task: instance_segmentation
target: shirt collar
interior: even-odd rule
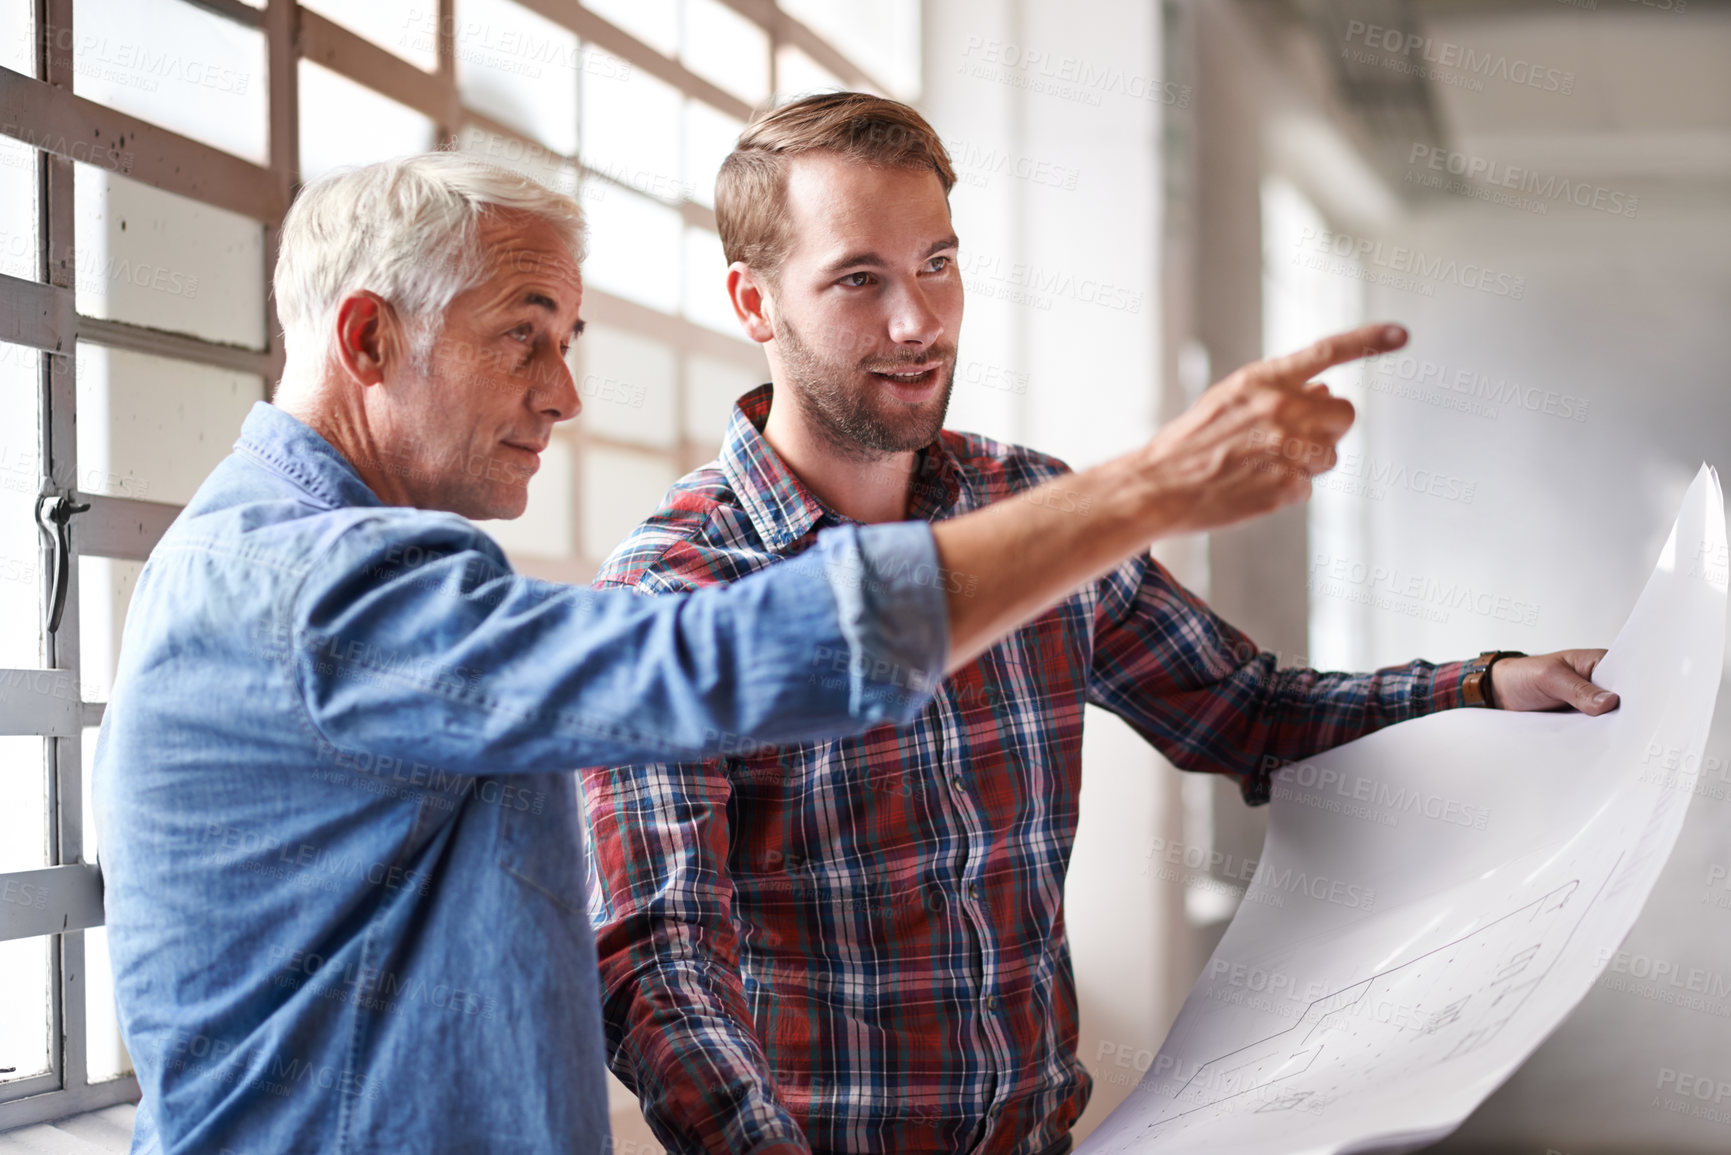
[[[736,402],[719,457],[722,472],[761,539],[773,550],[785,550],[816,528],[849,523],[849,519],[827,508],[788,467],[762,434],[773,400],[773,385],[765,384],[746,393]],[[943,435],[918,453],[910,499],[909,519],[937,520],[950,514],[961,496],[960,465]]]
[[[348,459],[321,435],[296,418],[268,402],[255,402],[244,422],[234,449],[244,452],[329,507],[384,506],[384,501],[365,483]]]

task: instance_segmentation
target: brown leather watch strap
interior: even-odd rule
[[[1491,678],[1491,670],[1495,663],[1503,658],[1528,656],[1522,651],[1485,651],[1470,662],[1464,670],[1460,685],[1463,705],[1497,709]]]

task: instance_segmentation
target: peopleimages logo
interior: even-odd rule
[[[1378,495],[1384,487],[1409,491],[1463,504],[1471,504],[1476,494],[1476,482],[1422,467],[1409,470],[1406,465],[1380,460],[1367,454],[1349,453],[1340,456],[1337,466],[1330,473],[1364,482]]]
[[[1008,42],[969,35],[963,51],[962,73],[1093,106],[1102,104],[1102,94],[1112,94],[1184,109],[1189,107],[1192,92],[1188,86],[1069,56],[1060,56]]]
[[[1335,597],[1344,586],[1384,592],[1393,598],[1445,610],[1461,609],[1493,620],[1531,627],[1537,625],[1539,605],[1456,581],[1445,581],[1392,566],[1374,564],[1318,551],[1311,560],[1308,587]],[[1436,620],[1446,621],[1446,615]]]
[[[1366,383],[1369,391],[1411,396],[1421,400],[1431,400],[1434,391],[1458,394],[1458,398],[1445,398],[1448,407],[1495,420],[1499,410],[1490,406],[1512,406],[1564,420],[1584,422],[1590,413],[1590,400],[1573,395],[1522,384],[1506,376],[1494,376],[1472,369],[1402,354],[1391,354],[1362,361],[1367,375],[1374,374]]]
[[[1360,267],[1366,264],[1401,277],[1419,281],[1449,284],[1514,300],[1524,299],[1525,278],[1471,262],[1461,262],[1451,257],[1432,256],[1421,250],[1308,226],[1301,231],[1297,243],[1300,248],[1321,257],[1355,262]]]
[[[69,64],[77,75],[106,80],[148,92],[158,91],[161,81],[166,80],[221,93],[244,96],[251,82],[249,75],[223,66],[184,57],[175,49],[153,50],[150,46],[122,41],[111,42],[107,36],[73,32],[70,28],[49,28],[46,37],[50,52],[64,53],[54,62],[63,68]]]
[[[1454,192],[1466,191],[1453,185],[1427,181],[1425,174],[1414,174],[1409,167],[1421,165],[1434,172],[1515,191],[1536,198],[1536,209],[1542,213],[1549,207],[1547,202],[1563,201],[1581,208],[1632,218],[1638,215],[1639,197],[1593,184],[1541,172],[1528,167],[1506,164],[1492,159],[1445,149],[1422,143],[1414,143],[1410,151],[1407,181]]]
[[[1488,810],[1459,800],[1406,787],[1395,787],[1386,782],[1329,767],[1320,767],[1306,761],[1277,766],[1274,788],[1275,795],[1333,811],[1342,809],[1336,804],[1342,800],[1366,803],[1387,813],[1376,817],[1382,825],[1398,825],[1398,815],[1410,813],[1451,824],[1481,830],[1488,828]],[[1265,755],[1263,761],[1265,766],[1280,759]]]
[[[105,168],[123,174],[129,173],[136,155],[132,152],[115,147],[104,147],[83,139],[72,139],[50,132],[42,132],[32,127],[8,123],[0,126],[0,135],[5,135],[30,147],[57,154],[75,161]]]
[[[1126,289],[1095,278],[1079,277],[1070,272],[1025,262],[1012,262],[987,254],[965,255],[956,262],[968,292],[1049,310],[1054,299],[1066,298],[1076,302],[1134,314],[1140,312],[1144,298],[1142,291]]]
[[[1575,73],[1543,66],[1524,59],[1487,51],[1483,53],[1459,43],[1351,19],[1347,26],[1342,55],[1361,63],[1381,63],[1457,86],[1481,90],[1485,80],[1498,80],[1569,96],[1574,91]],[[1350,49],[1355,43],[1398,59],[1379,61],[1371,54]],[[1414,64],[1410,58],[1416,53],[1423,64]]]
[[[1079,177],[1079,170],[1073,167],[1014,153],[1008,150],[981,145],[968,140],[953,140],[945,142],[959,182],[986,188],[993,175],[1003,175],[1035,184],[1051,186],[1066,191],[1074,191]]]

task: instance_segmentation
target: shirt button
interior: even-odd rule
[[[990,1011],[996,1011],[998,1001],[996,996],[988,996],[986,1000],[986,1008]]]
[[[960,775],[953,775],[950,780],[952,787],[959,792],[963,790],[963,782]]]
[[[970,897],[976,900],[980,899],[980,890],[978,885],[970,885],[968,893]]]

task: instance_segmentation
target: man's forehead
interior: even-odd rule
[[[505,251],[544,250],[570,258],[570,250],[564,236],[551,222],[541,217],[519,211],[507,212],[492,211],[481,216],[477,239],[484,247]]]
[[[494,216],[484,219],[478,240],[492,267],[491,281],[519,285],[529,281],[543,281],[581,294],[581,276],[580,269],[563,237],[551,224],[537,218],[515,214],[510,218]]]
[[[797,236],[816,242],[822,249],[856,247],[894,236],[933,241],[951,230],[948,201],[937,174],[930,170],[865,164],[830,153],[813,153],[796,157],[788,170],[787,207]],[[808,256],[824,256],[812,249]]]
[[[947,200],[938,174],[929,168],[873,164],[849,158],[833,152],[817,151],[794,156],[787,170],[787,203],[795,211],[819,214],[881,206],[886,196],[903,204],[927,203],[935,210],[947,214]]]

